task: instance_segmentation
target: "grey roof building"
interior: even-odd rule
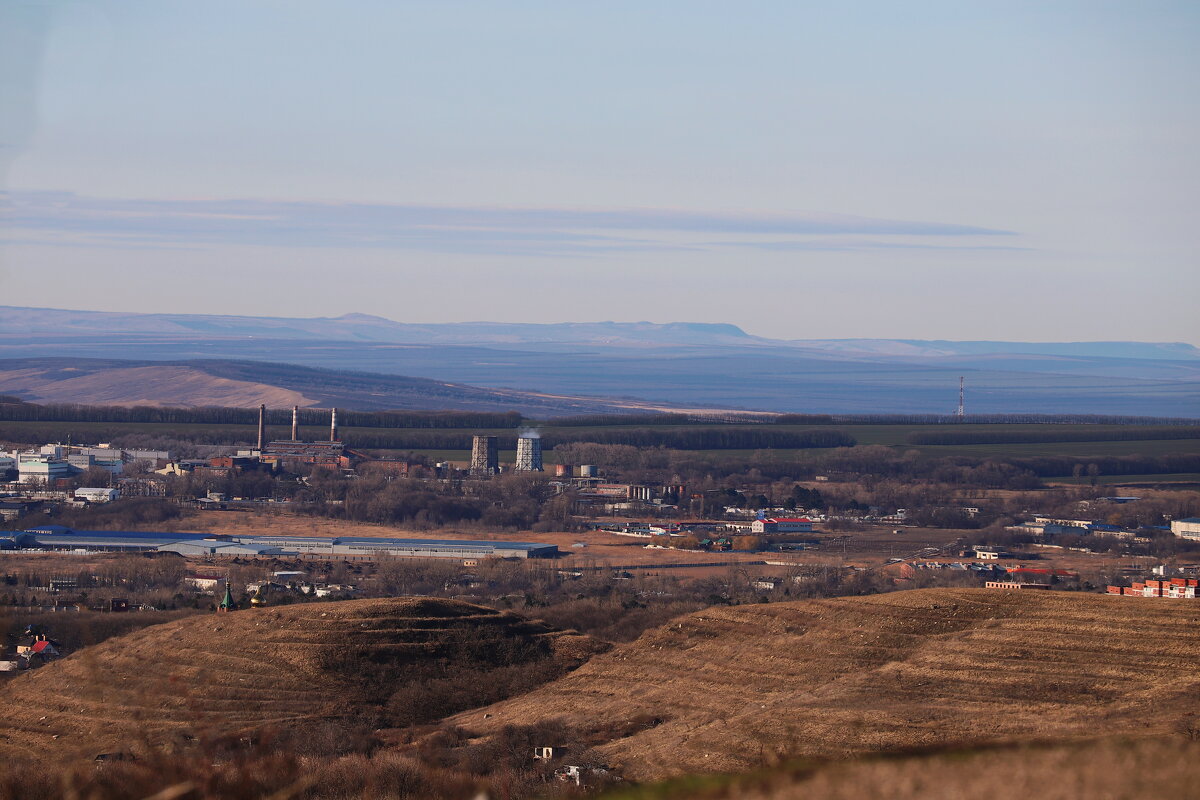
[[[524,542],[477,540],[345,537],[247,536],[218,536],[194,533],[100,531],[78,531],[55,526],[47,528],[0,534],[0,549],[24,549],[141,552],[166,552],[189,556],[258,556],[325,555],[352,558],[407,557],[424,558],[554,558],[560,553],[555,545]]]

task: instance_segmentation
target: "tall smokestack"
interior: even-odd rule
[[[331,413],[330,442],[334,442],[338,441],[338,435],[337,412],[336,408],[332,408]]]
[[[265,404],[260,404],[259,408],[258,417],[257,448],[261,454],[265,446],[265,415],[266,409]]]
[[[299,408],[297,404],[293,408],[291,441],[299,441]]]

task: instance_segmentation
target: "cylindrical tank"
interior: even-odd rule
[[[597,477],[598,473],[598,467],[595,465],[580,465],[580,477]]]
[[[555,467],[555,477],[570,477],[572,473],[571,465],[567,464],[557,464]]]

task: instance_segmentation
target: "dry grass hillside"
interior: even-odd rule
[[[1092,797],[1107,800],[1137,800],[1149,794],[1167,797],[1195,797],[1200,783],[1200,743],[1179,738],[1143,738],[1138,740],[1112,739],[1057,745],[1035,745],[855,759],[830,763],[803,762],[749,774],[693,777],[605,794],[609,800],[838,800],[962,800],[967,797],[994,800],[1075,800]]]
[[[399,598],[296,605],[193,617],[113,638],[11,681],[4,688],[4,713],[0,718],[0,761],[88,758],[102,752],[127,750],[260,731],[315,731],[314,723],[351,719],[361,721],[385,710],[390,699],[415,680],[444,677],[446,664],[485,678],[496,665],[553,677],[583,661],[596,648],[586,637],[563,633],[513,614],[457,601],[428,598]]]
[[[0,384],[8,392],[20,394],[35,402],[60,403],[84,402],[102,405],[125,405],[222,406],[251,407],[261,403],[274,407],[315,405],[316,401],[297,391],[262,383],[214,376],[194,367],[168,365],[131,367],[84,373],[71,377],[67,370],[40,369],[36,368],[0,371]]]
[[[559,719],[579,743],[591,746],[624,776],[644,780],[691,772],[739,771],[783,755],[829,758],[896,749],[1027,739],[1059,740],[1122,733],[1152,734],[1173,731],[1200,712],[1200,675],[1195,666],[1200,647],[1200,607],[1193,603],[1060,593],[937,589],[801,602],[707,609],[677,620],[588,662],[580,669],[530,693],[452,719],[474,735],[491,735],[505,726]]]

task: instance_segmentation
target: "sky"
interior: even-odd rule
[[[305,316],[369,313],[407,322],[715,321],[774,338],[905,338],[1040,341],[1122,340],[1199,342],[1200,244],[1195,187],[1200,184],[1200,5],[1193,2],[765,2],[374,0],[0,0],[0,305],[123,311]]]

